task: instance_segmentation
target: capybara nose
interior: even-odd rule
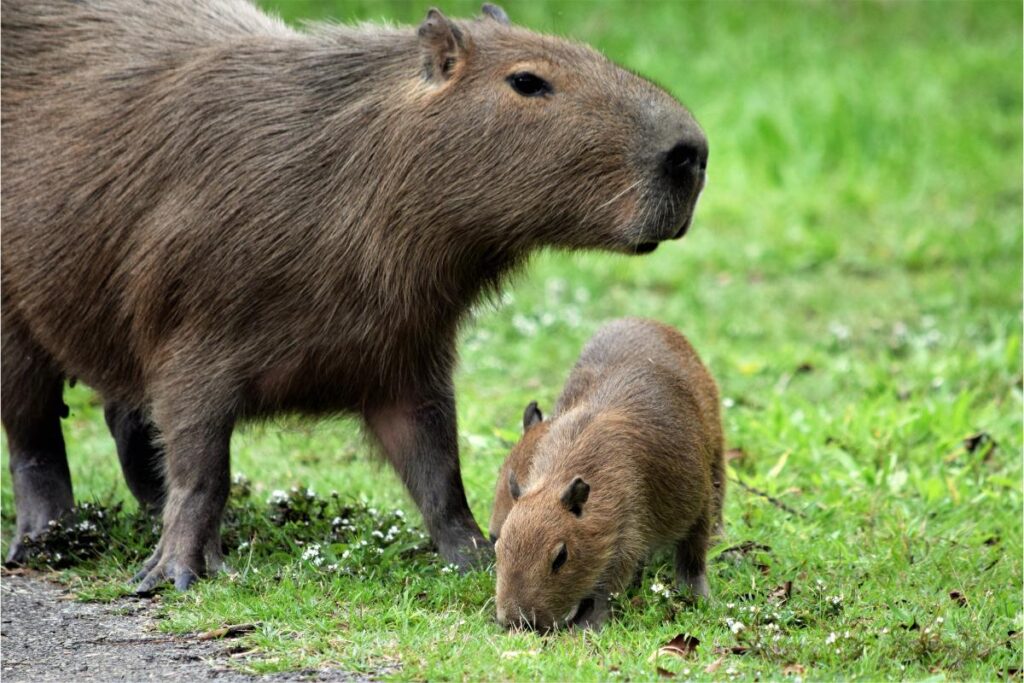
[[[672,183],[677,187],[690,189],[697,178],[703,175],[707,167],[708,149],[706,138],[698,131],[679,140],[665,155],[663,161],[663,170]]]

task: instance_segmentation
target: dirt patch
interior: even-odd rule
[[[361,676],[335,671],[313,671],[257,676],[247,675],[229,667],[228,661],[233,650],[233,641],[200,641],[194,636],[173,636],[156,631],[155,608],[149,600],[128,598],[109,603],[79,603],[62,587],[38,577],[6,575],[0,581],[0,674],[5,683],[17,681],[87,682],[94,681],[192,681],[215,680],[223,683],[297,681],[365,681]]]

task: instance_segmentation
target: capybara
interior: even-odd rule
[[[8,560],[24,559],[23,537],[37,535],[72,505],[72,490],[60,425],[63,380],[74,376],[102,394],[129,486],[146,503],[163,510],[162,539],[138,576],[140,593],[170,579],[180,590],[223,563],[219,525],[229,488],[229,439],[237,422],[286,412],[360,415],[411,494],[443,559],[463,567],[492,553],[469,509],[460,476],[452,379],[458,327],[476,300],[495,290],[533,251],[545,247],[643,253],[686,232],[705,176],[707,140],[689,112],[664,91],[580,44],[514,27],[500,8],[486,4],[480,17],[457,22],[432,9],[418,28],[324,25],[295,30],[244,0],[5,0],[2,4],[2,419],[8,438],[18,521]]]
[[[503,524],[514,502],[508,484],[510,476],[520,481],[526,481],[537,441],[546,431],[549,424],[543,421],[543,415],[536,401],[528,403],[524,411],[522,425],[523,437],[513,448],[501,466],[495,490],[493,507],[489,523],[489,536],[492,543],[497,541]]]
[[[649,552],[663,545],[675,546],[677,582],[695,596],[709,595],[704,563],[710,535],[720,526],[724,480],[723,439],[716,384],[685,337],[671,327],[649,320],[627,318],[604,325],[584,348],[550,419],[528,431],[530,449],[517,455],[530,466],[524,479],[511,470],[505,484],[513,503],[497,536],[497,617],[502,624],[547,629],[568,625],[598,627],[608,616],[608,595],[627,586]]]

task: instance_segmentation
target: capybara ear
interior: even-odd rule
[[[509,476],[509,492],[511,497],[513,501],[517,501],[521,494],[520,486],[516,478],[515,473],[510,471]]]
[[[562,494],[561,501],[564,507],[578,517],[582,514],[582,507],[589,497],[590,487],[581,477],[577,476],[572,481],[566,488]]]
[[[523,433],[527,432],[530,428],[543,421],[543,415],[538,406],[537,401],[531,401],[526,407],[523,414]]]
[[[462,32],[439,10],[431,8],[422,24],[417,29],[423,53],[423,62],[426,79],[440,83],[450,79],[459,61],[464,58],[465,48]]]
[[[491,3],[484,3],[481,8],[483,15],[504,25],[508,25],[511,23],[507,14],[501,7]]]

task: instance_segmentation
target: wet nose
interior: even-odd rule
[[[700,132],[694,132],[677,141],[665,154],[663,161],[663,169],[665,174],[674,185],[681,187],[691,187],[693,182],[704,174],[707,168],[708,148],[706,139]]]

